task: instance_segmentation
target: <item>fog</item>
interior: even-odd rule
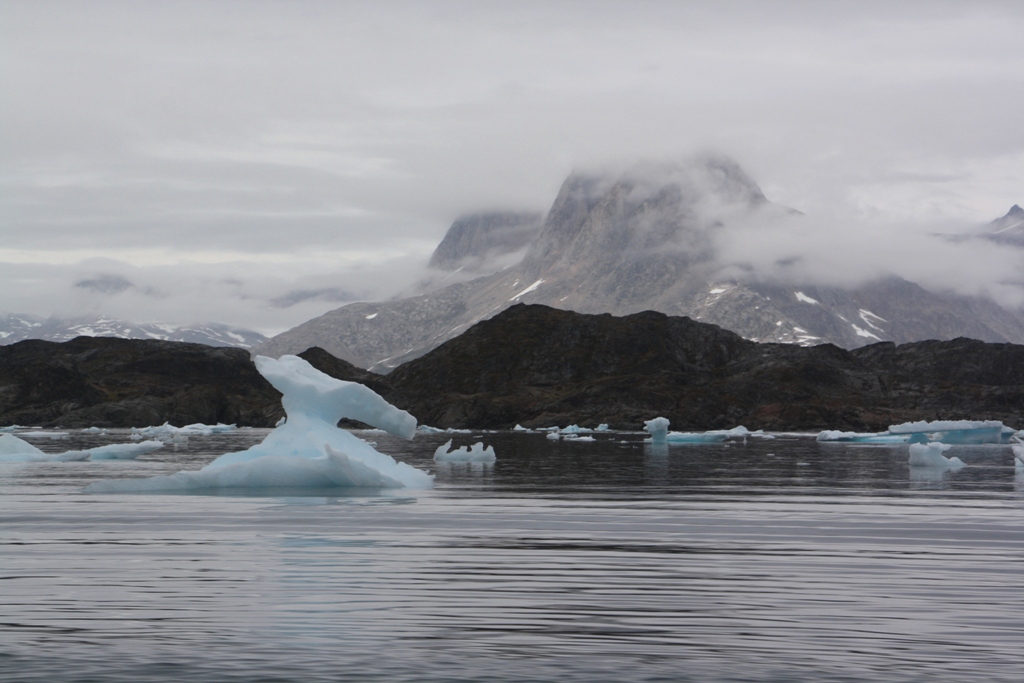
[[[891,270],[929,286],[991,292],[1007,303],[1020,302],[1021,255],[983,243],[952,244],[933,233],[965,231],[1024,201],[1024,41],[1024,6],[1017,2],[729,2],[705,3],[626,2],[231,2],[61,3],[0,1],[0,311],[45,314],[94,312],[140,321],[186,322],[213,320],[275,333],[351,300],[390,297],[421,280],[429,254],[456,216],[486,208],[545,211],[573,168],[626,168],[638,159],[673,159],[707,148],[735,157],[772,201],[805,212],[802,220],[739,227],[721,244],[735,260],[768,273],[836,283]]]

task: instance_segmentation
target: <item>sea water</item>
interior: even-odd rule
[[[482,441],[495,448],[497,463],[434,463],[432,454],[453,435],[420,434],[410,443],[371,431],[358,434],[399,459],[437,474],[434,489],[411,491],[264,491],[209,495],[84,495],[81,487],[97,479],[148,476],[201,467],[221,453],[243,449],[263,439],[265,429],[200,436],[131,461],[0,465],[0,681],[26,681],[992,681],[1024,681],[1024,483],[1007,446],[960,446],[948,451],[968,464],[958,472],[909,468],[907,447],[817,443],[812,435],[654,448],[640,434],[598,433],[594,442],[551,441],[542,434],[486,433],[455,435],[454,447]],[[103,435],[73,433],[67,441],[33,440],[41,449],[54,452],[127,440],[125,431]]]

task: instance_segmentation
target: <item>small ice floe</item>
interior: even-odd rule
[[[528,432],[533,431],[524,427],[517,423],[513,429],[512,430],[512,431],[519,432]]]
[[[588,428],[584,428],[574,424],[561,429],[559,432],[564,435],[573,434],[584,434],[591,433],[595,430]]]
[[[561,435],[556,431],[550,431],[546,434],[546,438],[550,440],[557,440],[561,439]]]
[[[450,450],[452,444],[452,440],[450,440],[435,450],[434,457],[435,462],[473,462],[492,463],[496,461],[496,455],[493,447],[489,446],[485,447],[483,443],[479,442],[468,448],[464,446],[454,450]]]
[[[941,442],[947,444],[967,445],[996,444],[1002,443],[1004,424],[1000,421],[978,421],[959,420],[955,421],[919,421],[889,426],[887,434],[908,435],[911,443]]]
[[[595,442],[595,437],[588,435],[577,435],[571,434],[563,436],[563,440],[571,442]]]
[[[959,469],[966,466],[958,457],[946,457],[942,453],[950,448],[950,445],[937,442],[925,444],[910,444],[909,465],[913,467],[923,467],[945,469]]]
[[[84,434],[107,434],[108,430],[95,426],[90,426],[92,427],[82,429],[81,432]]]
[[[131,428],[131,435],[143,438],[154,438],[168,443],[187,444],[189,436],[206,436],[233,431],[237,429],[236,425],[219,423],[215,425],[208,425],[201,423],[195,423],[179,427],[172,425],[167,421],[163,425],[138,428]]]
[[[597,426],[594,431],[598,432],[602,432],[609,431],[609,425],[606,423],[602,423]]]
[[[1015,468],[1019,474],[1020,473],[1024,472],[1024,443],[1012,446],[1015,462]]]
[[[645,430],[652,435],[648,442],[656,445],[667,444],[702,444],[723,442],[730,438],[744,438],[753,434],[742,425],[729,430],[715,430],[703,432],[669,432],[668,428],[670,423],[668,419],[663,417],[658,417],[651,420],[645,421]]]
[[[416,430],[423,433],[460,434],[470,434],[472,430],[449,428],[443,429],[424,425],[420,425]]]
[[[256,356],[256,368],[282,395],[282,403],[288,419],[284,424],[270,432],[263,442],[243,451],[224,454],[200,470],[142,479],[105,480],[89,485],[84,491],[91,493],[184,492],[199,490],[288,488],[312,489],[345,487],[360,488],[426,488],[432,486],[433,476],[381,453],[356,436],[335,426],[341,418],[348,418],[366,423],[400,437],[412,439],[416,432],[416,420],[410,414],[391,405],[370,389],[360,384],[336,379],[317,370],[301,357],[286,355],[278,359]]]
[[[53,440],[63,440],[68,438],[69,434],[68,432],[58,431],[27,431],[18,433],[20,437],[39,438],[45,438]]]
[[[140,455],[162,448],[164,444],[159,441],[148,441],[140,443],[115,444],[82,450],[67,451],[62,453],[45,453],[39,449],[11,434],[2,434],[0,438],[0,462],[6,463],[19,462],[61,462],[135,459]]]
[[[891,434],[886,432],[876,433],[867,433],[849,432],[833,430],[826,430],[819,433],[816,438],[817,441],[822,442],[854,443],[871,444],[882,444],[905,443],[910,441],[910,435],[906,434]]]

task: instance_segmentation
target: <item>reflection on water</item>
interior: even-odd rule
[[[372,433],[382,450],[437,474],[435,490],[410,492],[268,491],[235,495],[85,496],[78,491],[98,478],[163,474],[200,467],[221,452],[241,450],[264,437],[264,430],[191,438],[189,444],[152,453],[136,462],[46,463],[0,467],[0,679],[7,681],[516,681],[520,680],[755,681],[1020,681],[1023,673],[1024,593],[1019,586],[1024,557],[1024,481],[1005,446],[958,447],[948,452],[969,464],[959,472],[909,469],[906,447],[826,444],[795,437],[654,449],[637,435],[600,435],[594,443],[555,442],[530,434],[472,434],[454,446],[484,441],[496,447],[497,463],[434,464],[432,454],[450,435],[421,435],[411,443]],[[124,431],[35,444],[51,452],[127,439]]]

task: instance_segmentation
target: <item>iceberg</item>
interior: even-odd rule
[[[819,442],[831,442],[877,444],[907,443],[911,437],[909,434],[891,434],[886,432],[878,433],[868,433],[848,432],[832,430],[826,430],[819,433],[816,439]]]
[[[959,420],[955,421],[919,421],[893,425],[888,428],[888,433],[908,435],[911,443],[941,442],[948,444],[973,445],[1002,443],[1004,424],[1000,421],[978,421]]]
[[[663,417],[657,417],[644,423],[644,429],[651,434],[650,443],[657,445],[664,444],[696,444],[717,443],[725,441],[730,438],[746,437],[754,434],[742,425],[728,430],[714,430],[703,432],[669,432],[668,428],[670,423],[668,419]]]
[[[560,430],[560,433],[564,435],[567,434],[580,434],[591,433],[594,431],[589,428],[582,428],[574,424],[575,425],[570,425]]]
[[[966,466],[958,457],[948,458],[941,454],[952,446],[942,443],[934,442],[926,444],[910,444],[909,463],[911,467],[924,467],[944,469],[959,469]]]
[[[10,434],[3,434],[0,438],[0,463],[25,462],[58,462],[116,460],[131,460],[143,454],[162,448],[164,444],[159,441],[148,441],[140,443],[115,444],[82,450],[67,451],[62,453],[46,453],[26,442]]]
[[[165,421],[163,425],[131,429],[132,437],[155,438],[165,441],[175,441],[187,443],[187,436],[205,436],[237,430],[237,425],[219,423],[215,425],[208,425],[201,423],[195,423],[181,427],[177,427]]]
[[[464,446],[454,450],[450,450],[452,445],[452,440],[448,440],[446,443],[436,449],[433,459],[437,462],[473,462],[492,463],[496,461],[496,455],[493,447],[489,446],[485,447],[481,441],[468,448]]]
[[[222,455],[200,470],[136,480],[104,480],[85,487],[87,493],[107,493],[171,492],[233,488],[253,489],[268,488],[427,488],[432,486],[433,476],[377,451],[365,441],[335,425],[343,418],[358,420],[402,438],[411,439],[416,435],[416,419],[410,414],[391,405],[370,389],[358,383],[342,381],[324,374],[297,356],[285,355],[278,359],[256,356],[255,363],[258,371],[280,392],[287,419],[260,443],[246,450]]]

